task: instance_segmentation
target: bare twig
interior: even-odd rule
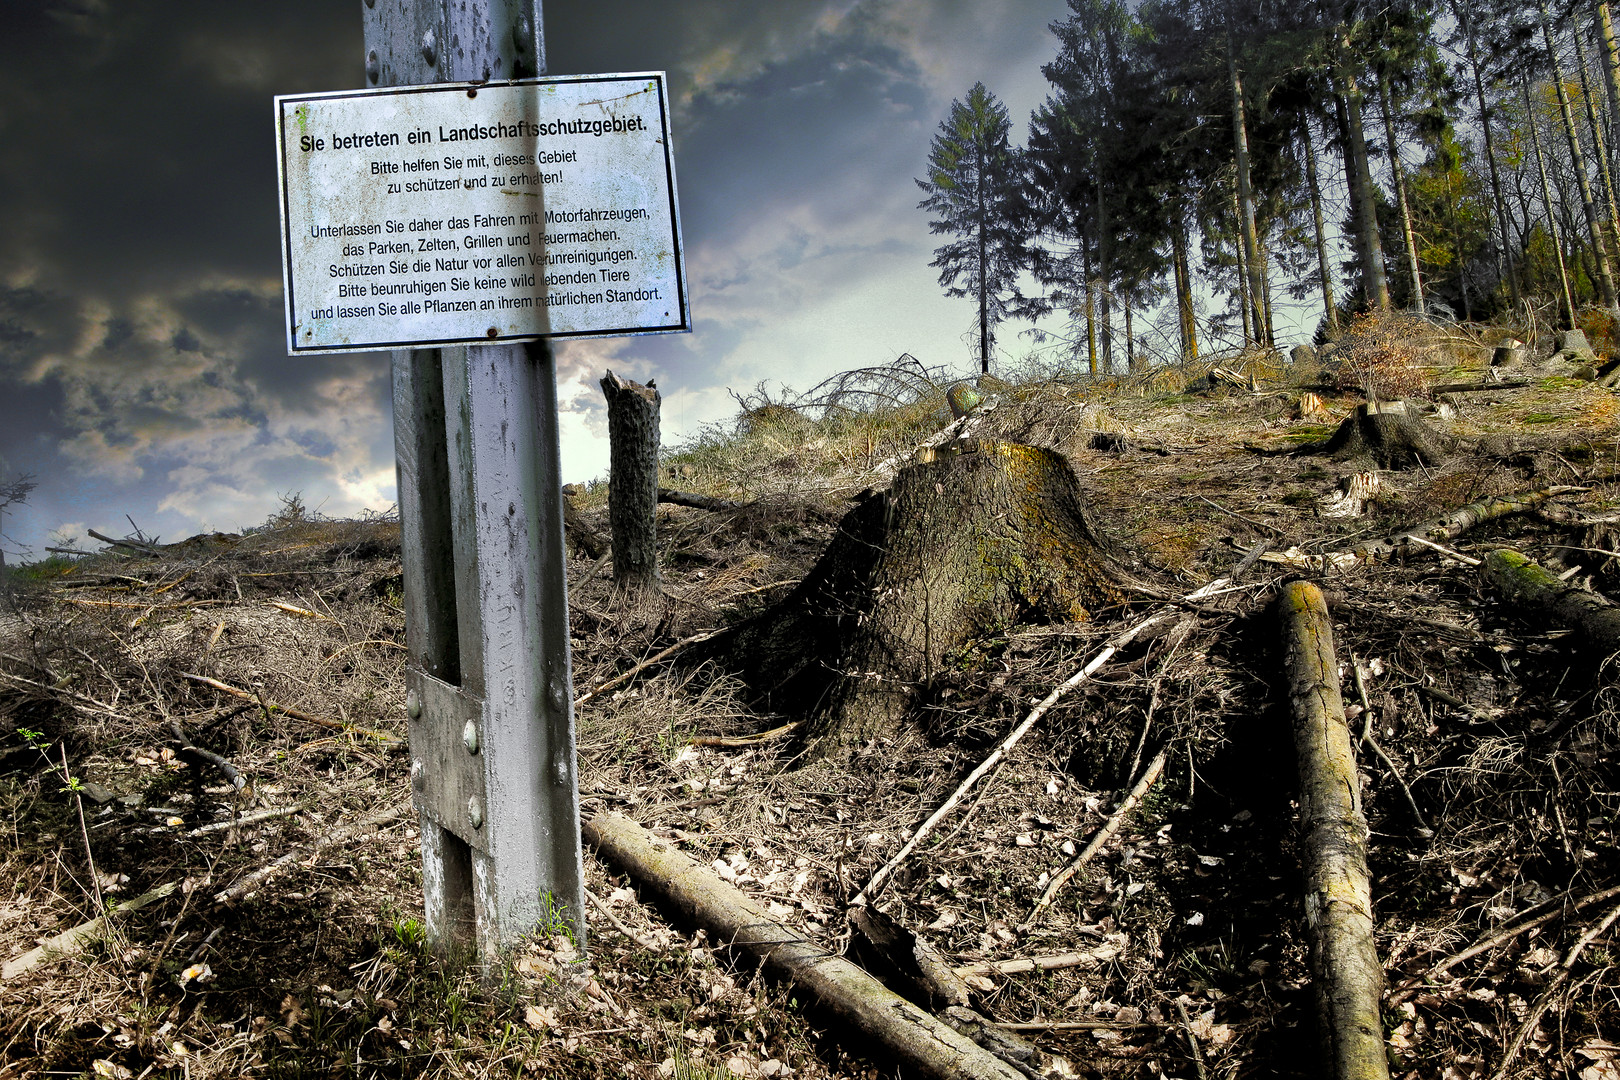
[[[1355,655],[1351,654],[1352,666],[1355,684],[1363,712],[1364,722],[1360,741],[1372,749],[1384,763],[1401,788],[1418,827],[1416,833],[1425,840],[1434,837],[1434,831],[1427,823],[1398,765],[1382,747],[1374,736],[1372,725],[1373,711],[1366,686],[1364,670]]]
[[[63,689],[57,688],[4,671],[0,671],[0,677],[16,683],[36,688],[46,693],[68,699],[67,703],[80,710],[99,713],[131,723],[137,723],[133,719],[117,711],[107,704],[98,700]]]
[[[762,732],[745,736],[709,736],[695,737],[689,741],[695,746],[723,748],[744,748],[758,745],[786,737],[803,726],[804,721],[795,721]]]
[[[1505,1052],[1492,1080],[1500,1080],[1507,1075],[1523,1046],[1536,1029],[1557,994],[1568,980],[1574,965],[1588,944],[1607,931],[1620,917],[1620,906],[1616,906],[1582,935],[1567,953],[1560,966],[1560,970],[1537,1000]]]
[[[292,806],[268,809],[263,811],[193,828],[182,835],[188,838],[194,838],[211,833],[300,813],[309,807],[310,800]]]
[[[1417,535],[1408,533],[1404,536],[1405,540],[1431,549],[1454,560],[1469,566],[1480,566],[1481,560],[1465,555],[1455,550]]]
[[[1095,957],[1088,953],[1077,952],[982,962],[955,967],[954,971],[959,976],[997,974],[1018,974],[1040,971],[1058,970],[1077,966],[1095,961]]]
[[[599,913],[619,932],[645,950],[652,952],[659,952],[663,951],[654,941],[632,930],[615,916],[606,903],[598,897],[591,891],[587,889],[584,894],[596,907]]]
[[[1526,929],[1533,929],[1558,918],[1567,908],[1555,907],[1547,911],[1502,929],[1441,960],[1426,972],[1426,978],[1439,978],[1465,960],[1469,960],[1523,934]],[[1620,885],[1581,897],[1568,907],[1572,913],[1594,904],[1599,904],[1620,894]],[[1549,901],[1549,905],[1568,898],[1566,894]]]
[[[1192,1029],[1192,1024],[1184,1003],[1178,999],[1174,1002],[1178,1016],[1196,1068],[1199,1080],[1207,1080],[1208,1074],[1199,1045]]]
[[[216,679],[198,674],[180,672],[180,676],[201,683],[219,691],[246,701],[259,703],[268,717],[276,711],[298,720],[332,730],[363,735],[387,743],[395,743],[401,740],[389,733],[351,726],[310,714],[304,711],[270,701],[262,695],[240,689]]]
[[[1025,718],[984,761],[980,763],[946,800],[917,830],[896,855],[870,878],[865,886],[851,901],[852,905],[865,904],[887,878],[938,825],[978,781],[1000,762],[1046,712],[1061,698],[1086,681],[1121,649],[1145,630],[1170,618],[1172,611],[1162,607],[1115,636],[1076,674],[1056,688],[1028,714]]]
[[[581,705],[626,682],[645,669],[667,658],[680,650],[713,637],[721,631],[708,630],[681,640],[675,643],[624,672],[589,690],[574,701],[574,708],[578,709]]]
[[[1052,878],[1029,916],[1019,928],[1021,932],[1030,928],[1059,891],[1107,842],[1120,828],[1126,816],[1137,804],[1162,773],[1166,763],[1166,752],[1161,750],[1149,764],[1124,800],[1087,845],[1070,864]]]
[[[1275,535],[1282,535],[1282,530],[1274,526],[1250,518],[1229,509],[1201,495],[1197,495],[1196,497],[1229,516]]]
[[[293,850],[242,877],[229,887],[215,894],[213,898],[216,905],[230,904],[251,895],[280,870],[304,858],[314,859],[324,849],[346,842],[360,833],[403,816],[409,807],[407,803],[392,807],[372,815],[349,827],[321,833],[308,847]]]

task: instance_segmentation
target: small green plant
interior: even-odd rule
[[[20,737],[44,759],[48,770],[60,770],[63,781],[60,791],[71,794],[77,812],[90,880],[90,890],[93,894],[98,912],[105,909],[105,902],[101,890],[99,877],[90,843],[81,794],[83,787],[81,780],[70,772],[64,745],[59,766],[51,759],[49,752],[51,745],[40,731],[19,727],[17,731]]]
[[[560,936],[577,947],[576,931],[574,918],[569,914],[568,904],[560,903],[549,891],[542,891],[540,895],[541,909],[541,917],[535,929],[536,935],[544,939]]]
[[[414,917],[398,916],[393,921],[392,929],[394,937],[402,947],[411,952],[418,951],[426,941],[426,930],[422,922]]]

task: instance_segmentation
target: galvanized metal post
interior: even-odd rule
[[[426,922],[430,941],[448,953],[476,946],[485,966],[538,925],[562,917],[584,945],[583,894],[553,355],[548,342],[394,352],[394,414],[400,509],[404,538],[410,737],[413,788],[421,825]],[[545,69],[540,0],[364,0],[367,86],[512,79],[540,75]]]

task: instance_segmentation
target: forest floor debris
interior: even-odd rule
[[[1475,570],[1417,544],[1375,562],[1326,560],[1474,503],[1561,488],[1525,512],[1481,521],[1445,542],[1470,559],[1506,547],[1601,593],[1620,590],[1620,409],[1613,391],[1559,376],[1477,393],[1430,422],[1464,449],[1438,463],[1382,472],[1361,517],[1323,517],[1318,510],[1355,466],[1290,452],[1326,437],[1365,397],[1265,361],[1223,362],[1244,384],[1196,394],[1152,380],[1047,378],[998,386],[971,419],[977,435],[1050,446],[1066,454],[1131,571],[1157,590],[1091,623],[1017,627],[973,645],[930,686],[914,725],[835,764],[804,759],[793,737],[760,738],[793,718],[758,714],[724,671],[677,665],[681,644],[778,599],[814,562],[851,497],[887,484],[895,466],[952,420],[940,387],[909,377],[910,405],[861,403],[853,376],[817,408],[760,407],[670,457],[679,484],[737,509],[659,508],[659,541],[669,613],[660,627],[621,633],[601,561],[569,563],[584,810],[614,810],[671,844],[807,939],[840,953],[848,937],[845,907],[1044,697],[1135,618],[1221,575],[1236,580],[1134,642],[1051,707],[889,876],[873,904],[935,947],[968,982],[978,1011],[1086,1077],[1314,1076],[1316,1056],[1301,897],[1296,770],[1270,600],[1304,564],[1324,588],[1338,646],[1362,675],[1346,716],[1384,752],[1361,759],[1392,1075],[1464,1077],[1506,1075],[1605,1077],[1620,1069],[1620,977],[1608,904],[1618,880],[1620,693],[1613,666],[1563,629],[1502,602]],[[397,522],[319,520],[294,501],[264,528],[42,563],[17,576],[0,639],[0,963],[93,918],[97,887],[110,904],[177,882],[174,894],[110,916],[83,947],[0,983],[0,1077],[90,1070],[101,1076],[291,1074],[637,1077],[684,1080],[885,1076],[792,992],[662,914],[613,870],[587,856],[591,936],[583,956],[557,925],[544,927],[495,986],[436,961],[425,948],[404,732],[403,634]],[[1026,929],[1031,910],[1089,839],[1118,828]],[[1479,381],[1490,350],[1429,372],[1430,383]],[[1133,810],[1115,810],[1160,752],[1164,762]],[[599,528],[606,494],[593,486],[574,500]],[[108,798],[83,797],[92,859],[80,840],[73,785]],[[186,746],[219,755],[246,780],[239,785]]]

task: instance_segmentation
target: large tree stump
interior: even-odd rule
[[[660,442],[660,396],[655,387],[626,380],[609,371],[600,382],[607,402],[610,445],[609,512],[614,583],[630,605],[662,610],[656,551],[656,510],[658,498],[658,454]]]
[[[1344,421],[1328,440],[1302,448],[1302,453],[1327,455],[1336,461],[1351,461],[1371,463],[1386,469],[1406,469],[1418,464],[1434,466],[1449,456],[1454,444],[1448,436],[1434,430],[1412,413],[1394,410],[1389,402],[1381,406],[1363,405]]]
[[[812,717],[808,730],[824,747],[863,740],[893,731],[918,694],[966,643],[1024,620],[1079,621],[1120,598],[1121,575],[1115,569],[1066,458],[1050,450],[1004,442],[970,439],[919,452],[919,460],[901,470],[889,492],[867,496],[845,518],[816,567],[785,600],[732,631],[718,647],[769,708]]]

